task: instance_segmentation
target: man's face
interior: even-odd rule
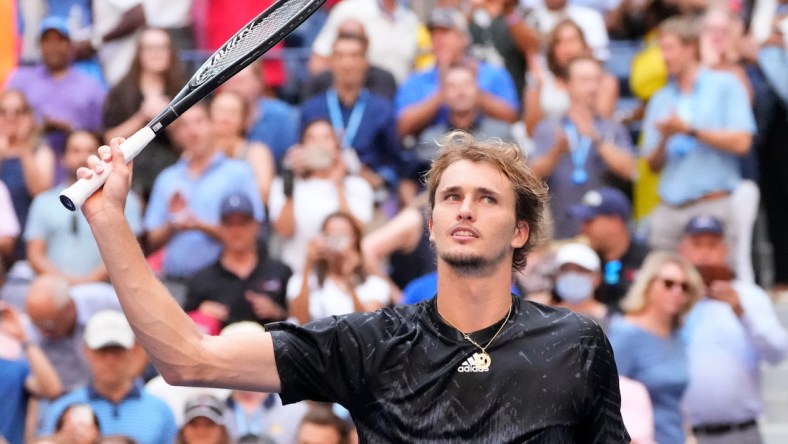
[[[571,100],[576,103],[591,108],[595,108],[597,96],[602,77],[602,70],[598,63],[591,60],[582,59],[574,62],[569,66],[568,77],[568,91]]]
[[[679,246],[679,253],[695,266],[721,266],[726,265],[728,250],[723,236],[710,233],[703,233],[705,234],[688,235],[683,238]]]
[[[297,440],[297,444],[339,444],[341,441],[341,437],[338,431],[334,427],[327,425],[322,425],[309,422],[305,422],[300,427]]]
[[[74,304],[71,302],[64,307],[59,309],[50,304],[40,304],[28,305],[28,314],[31,320],[43,337],[50,340],[58,340],[70,336],[74,330],[76,319],[76,309]]]
[[[436,59],[436,62],[439,67],[446,67],[455,62],[459,62],[462,58],[466,47],[466,38],[460,31],[453,29],[438,27],[434,27],[430,31],[432,51]]]
[[[75,174],[78,168],[87,164],[87,160],[89,156],[96,153],[99,147],[96,139],[88,134],[82,132],[78,132],[69,137],[66,144],[64,156],[62,161],[65,169],[71,174]]]
[[[474,74],[470,69],[460,68],[453,68],[448,72],[443,80],[444,89],[443,90],[445,102],[451,112],[460,113],[466,113],[477,109],[478,93],[478,89]]]
[[[662,56],[664,60],[668,74],[673,76],[681,74],[685,69],[696,57],[696,53],[695,46],[691,44],[686,44],[682,43],[678,36],[671,34],[661,33],[658,42]]]
[[[85,356],[91,368],[93,377],[99,385],[116,385],[133,378],[130,363],[133,359],[132,350],[119,346],[109,346],[93,350],[85,346],[84,348]]]
[[[622,229],[626,229],[626,227],[621,227],[620,219],[616,216],[604,215],[598,215],[583,222],[581,226],[581,233],[589,239],[590,246],[596,251],[600,252],[604,252],[608,239],[612,236],[617,235],[617,230]]]
[[[43,61],[46,67],[51,71],[58,71],[63,69],[68,66],[71,48],[71,44],[69,39],[55,30],[48,30],[41,36],[40,45]]]
[[[255,247],[257,235],[259,230],[259,225],[254,218],[248,215],[239,213],[234,213],[222,217],[220,225],[220,234],[225,252],[240,252],[248,250]]]
[[[195,106],[187,111],[173,123],[172,130],[174,139],[178,145],[184,152],[194,156],[203,156],[210,155],[213,151],[213,141],[212,143],[213,132],[210,120],[206,108],[202,106]]]
[[[366,58],[364,46],[360,41],[344,38],[340,38],[335,42],[331,58],[331,68],[335,81],[339,85],[345,85],[359,87],[364,84],[366,74],[368,66]]]
[[[524,245],[528,238],[529,229],[525,223],[517,224],[515,218],[515,195],[512,185],[504,175],[490,164],[483,162],[476,163],[468,160],[460,160],[450,165],[443,173],[436,190],[435,202],[429,222],[430,238],[434,243],[440,260],[459,272],[469,274],[485,273],[501,263],[506,263],[509,268],[513,250]]]

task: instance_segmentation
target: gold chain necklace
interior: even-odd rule
[[[476,366],[482,369],[488,369],[491,365],[491,357],[486,351],[502,330],[507,323],[511,314],[513,303],[509,306],[507,314],[504,321],[494,335],[487,344],[483,347],[475,341],[466,333],[461,330],[441,314],[441,318],[452,327],[462,334],[464,338],[478,348],[482,352],[475,355]]]

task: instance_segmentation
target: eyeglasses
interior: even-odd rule
[[[661,282],[667,290],[672,290],[676,287],[680,287],[684,293],[688,293],[690,290],[689,284],[685,281],[679,281],[667,278],[662,278],[660,277],[656,279]]]

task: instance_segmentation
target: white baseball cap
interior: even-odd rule
[[[135,345],[135,336],[128,322],[122,312],[114,310],[104,310],[96,313],[90,317],[85,327],[84,334],[84,340],[86,344],[90,349],[95,350],[111,346],[119,346],[129,350]]]
[[[556,267],[560,267],[566,264],[575,264],[587,270],[595,272],[599,272],[601,268],[600,260],[597,254],[587,245],[579,243],[568,243],[560,248],[557,253],[555,259],[556,263]]]

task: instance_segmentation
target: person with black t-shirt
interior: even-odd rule
[[[619,190],[608,186],[586,192],[580,203],[569,208],[570,215],[581,223],[581,233],[588,238],[591,247],[595,250],[602,260],[602,273],[603,279],[597,293],[601,301],[616,311],[620,311],[619,302],[624,298],[650,250],[648,246],[632,237],[628,226],[632,216],[632,209],[628,198]]]
[[[321,319],[300,327],[287,323],[268,324],[266,333],[217,337],[202,334],[150,271],[122,214],[130,173],[116,139],[91,158],[79,176],[87,178],[104,170],[105,162],[112,162],[112,170],[102,190],[93,195],[83,206],[124,309],[139,340],[167,382],[178,385],[196,385],[279,392],[284,404],[303,399],[337,402],[350,411],[361,442],[629,443],[629,437],[621,420],[618,375],[610,346],[599,325],[580,315],[515,298],[510,294],[511,272],[525,267],[527,253],[536,242],[547,195],[546,187],[528,169],[518,146],[497,141],[481,142],[464,132],[453,132],[445,137],[444,146],[428,175],[430,237],[438,253],[438,295],[418,304]]]
[[[195,310],[220,322],[222,327],[241,321],[250,321],[262,323],[285,320],[288,315],[285,290],[292,273],[289,267],[281,262],[264,255],[257,241],[261,225],[255,218],[251,199],[245,193],[231,193],[223,199],[220,205],[220,221],[218,230],[222,245],[221,257],[213,264],[199,271],[190,278],[184,308],[188,313]]]

